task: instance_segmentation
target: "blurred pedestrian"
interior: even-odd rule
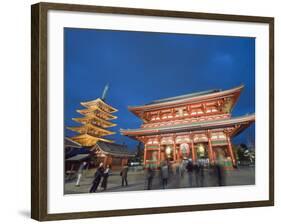
[[[185,164],[184,160],[182,160],[179,166],[179,173],[181,178],[183,178],[185,169]]]
[[[174,172],[173,174],[173,170],[171,162],[168,160],[166,160],[166,163],[168,167],[168,171],[170,176],[173,176]]]
[[[166,162],[165,161],[161,167],[160,172],[161,170],[161,176],[163,190],[164,189],[167,187],[169,174],[168,166]]]
[[[92,185],[90,191],[90,193],[96,192],[96,191],[98,187],[102,177],[103,177],[104,170],[103,163],[100,163],[99,166],[96,171],[94,177],[94,181],[93,179]]]
[[[186,166],[187,173],[188,177],[189,186],[192,187],[193,185],[193,164],[191,160],[189,160]]]
[[[103,174],[103,178],[101,186],[105,192],[106,188],[107,189],[108,178],[110,174],[111,170],[110,169],[110,165],[107,165],[107,166]]]
[[[127,175],[128,173],[128,166],[127,165],[123,165],[122,169],[120,173],[120,174],[122,181],[122,186],[126,185],[127,187],[128,185]]]
[[[200,175],[200,168],[198,162],[195,162],[193,166],[195,181],[196,188],[197,187],[201,186],[200,185],[199,183]]]
[[[224,161],[222,153],[220,153],[219,152],[218,157],[215,164],[215,171],[216,173],[218,186],[223,186],[225,185],[224,172]]]
[[[205,179],[204,172],[204,165],[202,161],[201,161],[197,164],[199,164],[199,177],[200,187],[203,187],[204,185],[204,177]]]
[[[86,168],[87,162],[83,161],[85,162],[81,163],[81,165],[80,165],[78,170],[77,173],[78,174],[77,179],[75,186],[78,187],[80,186],[80,182],[83,174],[83,170]]]
[[[154,176],[154,172],[151,166],[152,165],[149,165],[146,172],[147,186],[147,190],[151,190],[152,188],[152,184]]]

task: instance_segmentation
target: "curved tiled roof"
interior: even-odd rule
[[[211,90],[200,92],[188,94],[183,95],[174,97],[166,98],[154,101],[151,102],[151,103],[139,106],[129,106],[129,110],[131,111],[142,110],[147,110],[161,108],[170,107],[174,105],[178,105],[184,103],[188,103],[199,102],[203,100],[206,100],[215,98],[222,97],[235,93],[239,94],[244,87],[244,85],[240,85],[240,86],[231,89],[225,90]]]
[[[124,135],[130,136],[147,135],[161,133],[180,132],[191,131],[206,128],[212,128],[223,127],[249,122],[254,122],[255,120],[255,115],[253,114],[251,115],[246,115],[239,117],[227,119],[219,120],[206,121],[190,123],[191,124],[182,124],[170,126],[166,126],[149,128],[129,129],[125,130],[121,130],[121,133]]]
[[[82,148],[81,144],[71,139],[72,138],[65,137],[64,140],[64,145],[65,147],[78,148]]]
[[[129,151],[126,145],[121,145],[121,144],[105,142],[100,141],[96,143],[96,147],[97,147],[106,153],[117,156],[133,156],[136,154],[133,152]]]
[[[161,99],[152,101],[152,102],[145,104],[148,105],[159,103],[167,102],[177,100],[191,98],[193,97],[200,96],[213,93],[214,93],[222,91],[218,89],[214,89],[214,90],[201,91],[199,92],[191,93],[178,96],[166,98]]]

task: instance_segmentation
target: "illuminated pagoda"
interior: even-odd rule
[[[109,121],[118,118],[112,114],[118,111],[118,110],[114,108],[105,102],[105,97],[108,87],[106,85],[102,98],[98,98],[94,100],[86,102],[81,102],[81,105],[86,109],[76,110],[84,117],[73,118],[73,120],[83,125],[74,127],[67,127],[71,130],[80,133],[70,139],[80,144],[84,147],[93,147],[98,141],[109,142],[114,142],[104,137],[116,133],[107,129],[117,125]]]
[[[106,85],[103,93],[102,98],[98,98],[94,100],[86,102],[81,102],[81,105],[85,108],[77,111],[77,112],[84,116],[82,117],[72,119],[82,125],[74,127],[69,127],[67,128],[79,134],[69,138],[73,141],[85,148],[89,149],[91,158],[95,158],[95,166],[102,162],[106,165],[111,165],[114,167],[119,167],[127,163],[129,158],[133,157],[135,155],[128,150],[127,146],[114,143],[114,141],[106,138],[106,136],[115,134],[116,133],[107,129],[116,126],[116,124],[111,122],[111,120],[118,118],[112,114],[119,111],[105,102],[105,97],[108,89],[108,85]],[[69,161],[73,158],[70,158]]]
[[[142,106],[132,106],[128,109],[144,122],[139,129],[133,129],[121,130],[122,134],[133,138],[144,143],[144,165],[160,166],[161,161],[168,160],[173,163],[177,163],[185,159],[189,159],[195,162],[200,159],[209,164],[214,164],[218,158],[222,158],[231,167],[236,165],[236,160],[231,141],[232,138],[240,133],[251,124],[255,121],[255,115],[246,115],[235,118],[231,116],[231,112],[239,97],[244,86],[242,85],[235,88],[227,90],[211,90],[157,100]]]

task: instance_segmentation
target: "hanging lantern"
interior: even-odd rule
[[[186,143],[182,143],[180,146],[180,150],[182,155],[188,157],[190,154],[190,148],[188,144]]]
[[[204,144],[199,144],[197,148],[197,153],[198,153],[200,157],[204,157],[205,153],[205,149],[203,145]]]
[[[165,150],[166,153],[169,158],[171,155],[172,150],[171,146],[167,146]]]
[[[152,155],[152,159],[153,161],[157,161],[158,152],[157,154],[157,152],[153,152]]]

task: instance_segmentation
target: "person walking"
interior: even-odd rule
[[[128,175],[128,166],[126,165],[124,165],[120,173],[120,175],[122,179],[122,188],[124,185],[128,186],[127,173]]]
[[[219,153],[218,156],[217,160],[215,164],[215,170],[217,178],[217,182],[218,186],[223,186],[225,185],[224,168],[224,162],[223,157],[221,153]]]
[[[204,176],[205,178],[204,173],[204,165],[202,161],[199,161],[199,165],[198,163],[199,167],[199,181],[200,187],[203,187],[204,185]]]
[[[199,181],[200,177],[200,168],[198,162],[195,162],[193,166],[194,173],[195,179],[196,188],[197,187],[201,186],[200,185]]]
[[[162,186],[164,190],[166,187],[167,187],[169,174],[168,166],[166,162],[161,166],[161,172]]]
[[[102,177],[103,177],[104,170],[103,163],[100,163],[99,166],[96,171],[94,175],[94,179],[92,183],[92,185],[89,192],[91,193],[96,192],[96,191],[98,187]]]
[[[75,186],[78,187],[80,186],[80,182],[82,177],[83,171],[86,167],[87,163],[87,162],[84,161],[79,167],[78,171],[77,172],[77,180]]]
[[[110,169],[110,165],[107,165],[107,166],[103,174],[103,179],[101,185],[101,186],[103,189],[104,192],[107,188],[108,178],[110,174],[111,170]]]
[[[154,175],[154,172],[151,166],[149,165],[148,169],[147,167],[147,172],[146,176],[147,180],[147,190],[151,190],[152,188],[152,183]]]
[[[193,165],[191,160],[189,160],[186,166],[187,174],[188,174],[188,178],[189,186],[192,187],[193,185]]]
[[[184,166],[185,164],[184,160],[182,160],[179,167],[179,173],[181,178],[185,177],[184,176],[184,172],[185,170]]]

